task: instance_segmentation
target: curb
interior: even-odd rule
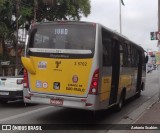
[[[117,123],[119,124],[132,124],[136,123],[137,120],[143,115],[157,102],[158,102],[159,98],[158,100],[158,94],[157,93],[154,95],[139,107],[135,110],[129,114],[125,115],[128,117],[122,118],[123,119],[119,122]]]
[[[159,100],[158,96],[159,96],[157,93],[154,95],[144,103],[135,110],[132,112],[128,114],[123,118],[121,119],[123,120],[119,120],[121,121],[116,124],[135,124],[137,120],[138,121],[152,106],[158,102],[159,102]],[[105,132],[110,133],[114,133],[112,132],[117,133],[126,133],[126,131],[124,130],[109,130]]]

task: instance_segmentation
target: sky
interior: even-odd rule
[[[147,51],[158,51],[157,42],[157,40],[150,40],[150,32],[154,32],[158,31],[158,0],[123,0],[125,5],[126,6],[121,5],[121,9],[122,29],[122,34],[128,38],[132,41],[140,45]],[[91,13],[87,18],[83,17],[82,18],[81,20],[83,21],[96,22],[101,24],[115,31],[120,32],[120,4],[119,5],[120,0],[90,0],[91,2]]]

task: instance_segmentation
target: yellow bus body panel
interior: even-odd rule
[[[28,73],[35,74],[36,72],[34,65],[34,62],[29,58],[25,57],[21,57],[22,64],[23,64],[25,68],[30,72]]]
[[[102,77],[102,83],[100,97],[100,101],[104,101],[110,98],[111,86],[111,80],[112,80],[111,76],[104,76],[106,77]],[[132,80],[131,75],[122,75],[120,76],[118,93],[120,95],[123,88],[124,87],[125,87],[127,92],[129,92],[131,88],[132,84]]]
[[[131,91],[132,82],[132,78],[131,75],[121,75],[120,78],[119,83],[119,87],[118,94],[120,95],[123,88],[126,88],[127,94],[130,90]]]
[[[107,77],[102,77],[102,82],[101,91],[100,100],[103,101],[109,99],[110,95],[111,83],[111,76],[105,76]]]
[[[32,60],[29,65],[33,66],[33,64],[36,71],[36,74],[30,73],[29,77],[31,91],[35,92],[48,93],[66,95],[77,95],[79,96],[84,95],[87,93],[86,91],[89,85],[88,85],[92,64],[92,60],[94,59],[60,59],[33,57],[31,55],[30,60]],[[26,69],[30,72],[30,67],[27,63],[27,65]],[[23,60],[24,66],[26,66],[25,62]],[[35,62],[34,63],[34,64],[31,63]]]

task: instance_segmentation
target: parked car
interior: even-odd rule
[[[18,73],[18,75],[16,76],[6,76],[0,77],[0,103],[2,103],[3,104],[8,102],[9,101],[14,101],[19,99],[23,100],[23,67]]]

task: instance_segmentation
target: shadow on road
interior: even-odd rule
[[[9,101],[9,102],[4,104],[0,103],[0,107],[7,108],[13,108],[11,109],[16,108],[22,108],[32,106],[38,105],[36,104],[28,104],[24,105],[26,104],[21,100],[16,100],[18,101]]]
[[[44,113],[38,117],[37,116],[37,121],[44,122],[42,123],[49,124],[98,124],[96,123],[100,124],[103,123],[106,119],[110,119],[110,117],[111,117],[117,113],[121,113],[116,111],[112,108],[104,110],[94,112],[92,111],[76,109],[62,108],[57,109],[56,111],[54,107],[53,106],[53,111],[51,111]],[[128,105],[128,104],[134,100],[135,100],[134,96],[133,98],[128,99],[125,103],[124,107]],[[109,122],[108,124],[110,124]]]

